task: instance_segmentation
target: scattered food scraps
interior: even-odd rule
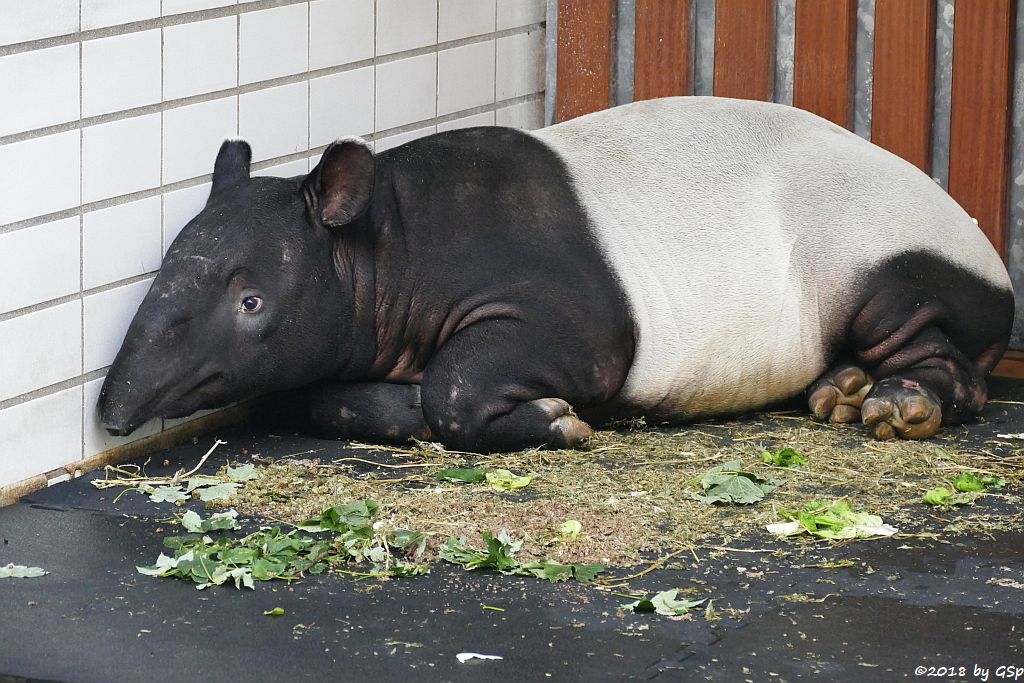
[[[679,616],[687,614],[693,609],[705,603],[706,599],[695,600],[677,599],[678,589],[671,589],[660,592],[649,598],[645,597],[622,606],[626,609],[630,609],[634,612],[653,612],[667,616]]]
[[[285,610],[280,607],[276,607],[272,609],[263,612],[264,616],[268,616],[275,617],[282,616],[285,614]]]
[[[503,660],[502,656],[484,654],[469,652],[455,654],[460,663],[466,663],[466,662],[474,659],[485,660]]]
[[[782,509],[778,513],[789,522],[771,524],[766,527],[769,532],[779,536],[792,536],[806,533],[812,536],[832,540],[840,540],[858,538],[868,538],[893,535],[898,531],[894,527],[884,524],[880,516],[854,511],[846,500],[841,500],[833,503],[823,502],[812,502],[797,510]]]
[[[516,476],[511,471],[504,469],[496,469],[485,474],[486,481],[491,488],[497,491],[513,490],[523,488],[529,485],[534,478],[530,476]]]
[[[763,464],[772,465],[778,467],[788,467],[806,464],[806,459],[799,452],[792,448],[786,447],[775,452],[764,450],[761,455]]]
[[[700,485],[705,495],[692,494],[695,499],[707,504],[719,503],[734,504],[753,504],[763,499],[765,495],[785,482],[742,470],[741,461],[731,460],[713,468],[699,478]]]
[[[50,573],[38,567],[31,567],[10,563],[6,565],[0,565],[0,579],[7,578],[34,578],[43,576]]]
[[[949,507],[968,505],[974,504],[975,496],[970,493],[965,493],[955,494],[946,487],[939,487],[928,490],[923,496],[923,502],[931,505]]]

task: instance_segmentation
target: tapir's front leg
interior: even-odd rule
[[[412,438],[429,439],[431,432],[424,419],[420,401],[420,384],[395,384],[380,382],[360,383],[324,383],[302,390],[295,398],[298,404],[292,406],[299,414],[307,429],[327,438],[359,440],[390,443],[402,443]]]

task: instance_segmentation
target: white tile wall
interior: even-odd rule
[[[374,56],[374,0],[315,0],[310,2],[309,29],[309,68],[313,70],[361,61]]]
[[[77,293],[79,289],[80,232],[78,215],[70,218],[0,235],[0,314],[46,301]]]
[[[88,290],[158,270],[161,258],[161,200],[159,195],[87,213],[83,217],[82,283],[84,290]]]
[[[77,206],[81,200],[80,131],[74,130],[0,146],[0,186],[4,192],[4,199],[0,203],[0,224],[11,223]]]
[[[80,115],[79,76],[80,69],[78,44],[72,44],[0,57],[0,102],[10,103],[17,102],[17,106],[11,105],[0,106],[0,136],[6,135],[78,119]],[[46,74],[46,78],[39,78],[37,74]]]
[[[82,115],[88,117],[159,102],[161,95],[161,30],[155,29],[138,33],[134,33],[87,41],[82,44]]]
[[[325,145],[345,135],[366,135],[374,132],[374,67],[357,69],[310,80],[310,147]]]
[[[87,203],[159,186],[161,170],[161,113],[147,115],[86,127],[82,132],[82,201]]]
[[[105,371],[169,244],[206,203],[215,154],[224,137],[237,134],[250,140],[258,175],[296,176],[308,172],[329,142],[346,135],[363,135],[381,152],[436,131],[494,123],[538,127],[543,106],[544,0],[276,0],[268,2],[217,0],[0,0],[0,327],[0,487],[127,442],[105,435],[94,411]],[[186,420],[156,420],[131,437],[145,436]]]
[[[0,23],[0,46],[73,33],[79,31],[79,0],[4,0],[0,3],[3,19]]]
[[[168,27],[163,30],[163,100],[171,100],[203,93],[219,91],[237,86],[237,19],[233,16]]]
[[[163,183],[167,184],[211,173],[217,149],[224,140],[237,134],[238,120],[238,97],[232,96],[167,110],[163,114]]]
[[[303,3],[241,14],[239,32],[239,83],[246,84],[302,72],[308,70],[308,4]]]
[[[3,446],[3,451],[0,455],[0,482],[13,483],[50,471],[80,458],[82,445],[82,386],[77,386],[0,411],[0,442]]]
[[[0,357],[0,401],[63,381],[81,374],[82,351],[81,342],[81,302],[77,300],[26,314],[0,322],[0,347],[5,351]]]

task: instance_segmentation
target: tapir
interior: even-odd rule
[[[242,140],[227,140],[217,153],[208,202],[172,243],[106,377],[99,400],[102,422],[112,434],[125,435],[150,418],[178,416],[266,394],[282,395],[319,435],[396,442],[418,436],[466,451],[497,452],[540,446],[573,448],[592,434],[592,425],[641,416],[660,423],[747,412],[805,393],[813,417],[839,423],[862,422],[875,438],[928,438],[945,424],[971,421],[987,403],[987,378],[1007,347],[1014,307],[1010,281],[1002,261],[972,218],[928,176],[894,155],[811,113],[771,103],[685,96],[624,105],[532,132],[490,126],[438,133],[375,155],[361,138],[343,138],[330,145],[309,175],[292,178],[250,176],[251,148]]]

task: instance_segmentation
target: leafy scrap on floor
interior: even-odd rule
[[[50,573],[38,567],[32,567],[21,565],[17,565],[10,563],[6,565],[0,565],[0,579],[7,578],[35,578],[43,576]]]

